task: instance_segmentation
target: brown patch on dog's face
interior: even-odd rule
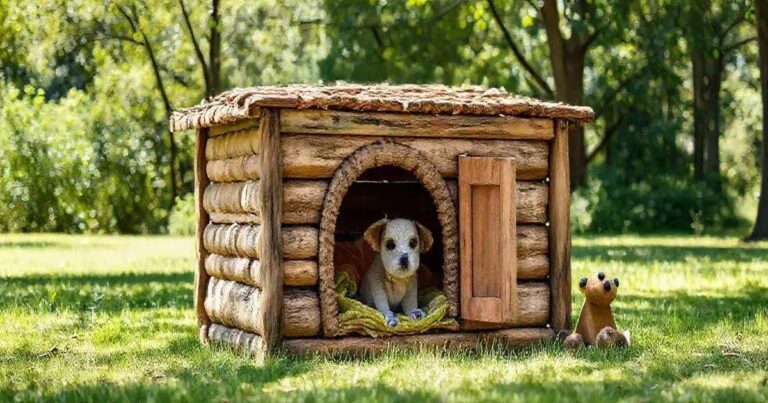
[[[589,277],[584,277],[579,280],[579,290],[586,295],[585,296],[588,302],[600,306],[608,306],[615,299],[619,285],[620,284],[618,279],[609,277],[603,272],[599,272]]]

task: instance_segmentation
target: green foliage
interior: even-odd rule
[[[0,131],[5,134],[0,138],[0,158],[3,162],[0,179],[6,191],[0,193],[0,231],[124,232],[146,232],[158,227],[163,221],[162,206],[164,202],[163,181],[159,179],[152,151],[153,132],[143,127],[124,111],[105,103],[105,99],[91,99],[81,91],[71,90],[68,95],[57,101],[45,102],[43,91],[27,85],[23,92],[10,85],[0,95]]]
[[[261,367],[250,357],[222,347],[200,347],[192,303],[194,254],[193,238],[149,237],[32,235],[0,235],[0,387],[0,401],[256,401],[483,401],[586,401],[765,401],[768,376],[768,243],[745,245],[730,237],[574,237],[573,281],[602,269],[622,281],[613,307],[619,327],[632,331],[632,348],[606,351],[591,349],[570,353],[554,342],[513,349],[485,348],[470,352],[426,349],[414,352],[389,351],[372,358],[347,359],[324,356],[302,359],[280,356]],[[573,316],[577,318],[583,297],[574,291]]]
[[[188,193],[187,195],[177,198],[176,202],[170,214],[168,227],[170,235],[194,235],[196,230],[196,207],[194,194]]]
[[[172,108],[196,104],[205,92],[202,71],[176,0],[82,0],[42,2],[0,0],[0,183],[8,191],[0,194],[0,231],[163,232],[169,230],[172,202],[170,179],[171,144],[167,130],[167,116],[142,38],[120,12],[129,9],[152,45]],[[721,195],[692,180],[692,117],[691,50],[704,48],[707,55],[753,35],[751,1],[712,1],[709,10],[701,2],[660,0],[622,1],[595,0],[587,2],[561,2],[560,28],[566,38],[576,33],[595,34],[585,58],[584,99],[599,115],[585,130],[588,154],[604,143],[590,161],[588,187],[578,190],[575,227],[585,231],[693,230],[697,232],[742,225],[741,216],[753,217],[758,170],[759,93],[755,42],[732,49],[724,60],[726,74],[722,94],[722,174],[706,183],[723,183]],[[229,0],[221,2],[222,87],[343,80],[362,82],[473,84],[504,87],[515,94],[552,99],[515,57],[488,1]],[[492,0],[499,17],[533,70],[554,88],[546,28],[535,2],[523,0]],[[192,158],[193,136],[176,133],[178,195],[193,191]],[[208,58],[209,2],[185,1],[203,56]],[[746,22],[730,26],[741,15]]]

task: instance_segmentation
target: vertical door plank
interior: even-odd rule
[[[460,221],[461,267],[461,315],[463,319],[484,322],[502,323],[514,321],[517,310],[516,284],[517,272],[516,246],[515,171],[516,164],[513,158],[459,156],[459,199]]]

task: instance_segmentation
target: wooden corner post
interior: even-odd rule
[[[204,208],[203,199],[204,192],[209,182],[206,170],[206,157],[205,152],[208,135],[208,128],[202,128],[197,130],[194,167],[195,175],[195,190],[196,226],[196,236],[197,268],[195,276],[194,305],[198,322],[199,337],[202,344],[208,344],[208,329],[211,323],[205,309],[205,301],[209,277],[205,268],[205,261],[207,257],[207,252],[203,243],[204,232],[209,220],[208,214]]]
[[[571,328],[571,278],[570,255],[571,244],[569,219],[570,211],[570,180],[568,138],[568,121],[558,120],[554,124],[555,136],[551,143],[549,176],[550,184],[549,216],[550,256],[550,279],[551,297],[550,324],[555,332]]]
[[[281,334],[283,307],[283,246],[281,222],[283,193],[282,164],[279,109],[263,108],[260,115],[258,164],[260,168],[260,178],[258,202],[262,222],[258,239],[258,249],[261,262],[262,284],[262,292],[261,305],[258,311],[261,318],[263,333],[264,353],[268,355],[279,347],[281,340]]]

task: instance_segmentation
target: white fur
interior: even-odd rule
[[[390,326],[396,325],[397,321],[392,310],[400,308],[414,319],[420,319],[424,314],[417,306],[417,278],[416,273],[420,263],[420,253],[430,249],[432,242],[432,236],[426,228],[410,220],[402,219],[395,219],[389,220],[385,218],[371,225],[365,234],[365,238],[379,254],[375,259],[363,278],[360,288],[360,296],[363,302],[378,309],[384,316]]]

